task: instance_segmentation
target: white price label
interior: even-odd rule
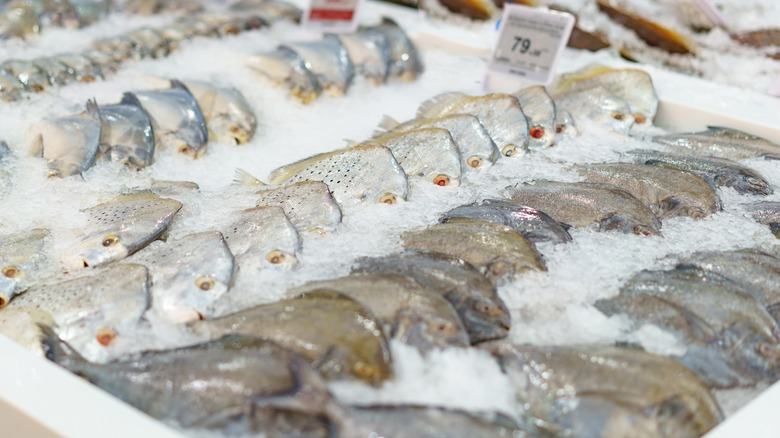
[[[502,73],[507,73],[520,76],[529,81],[545,84],[550,84],[559,58],[569,38],[575,19],[571,14],[506,3],[499,31],[499,36],[489,66],[490,70]]]
[[[357,29],[358,23],[358,13],[363,0],[311,0],[309,6],[305,11],[303,16],[302,25],[308,28],[314,28],[331,31],[353,32]]]
[[[780,76],[778,76],[770,87],[768,91],[767,92],[772,95],[778,97],[780,97]]]
[[[695,0],[695,4],[697,5],[701,12],[705,14],[710,20],[714,24],[725,28],[729,27],[725,19],[725,18],[710,0]]]

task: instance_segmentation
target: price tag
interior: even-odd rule
[[[551,82],[558,60],[569,38],[575,19],[571,14],[506,3],[499,29],[499,36],[488,67],[492,71],[519,76],[528,81],[544,84]]]
[[[777,97],[780,97],[780,76],[778,76],[770,87],[767,93]]]
[[[312,0],[304,13],[302,23],[304,27],[330,31],[353,32],[357,29],[358,23],[358,12],[364,0]]]
[[[728,24],[723,16],[710,0],[694,0],[694,2],[702,13],[704,13],[714,25],[724,27],[722,28],[727,28]]]

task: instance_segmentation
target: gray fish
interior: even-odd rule
[[[603,88],[590,89],[573,91],[567,94],[554,96],[557,111],[565,111],[571,114],[576,122],[581,119],[591,121],[598,125],[624,135],[628,134],[634,123],[634,119],[631,115],[631,109],[627,102]]]
[[[171,80],[171,88],[163,90],[155,90],[126,93],[121,103],[133,104],[133,95],[141,102],[152,123],[156,144],[196,158],[200,157],[205,153],[208,136],[207,126],[197,102],[185,86],[177,80]]]
[[[225,239],[241,270],[247,272],[256,272],[274,266],[291,267],[298,263],[296,254],[301,248],[300,238],[296,229],[286,216],[282,207],[257,207],[241,211],[230,215],[231,223],[223,227],[223,232]]]
[[[361,74],[376,84],[381,84],[386,82],[388,76],[391,63],[389,42],[387,37],[383,33],[376,29],[370,28],[361,28],[353,33],[335,34],[340,40],[348,52],[349,57],[352,62],[356,73]]]
[[[424,102],[418,108],[418,118],[434,118],[454,114],[469,114],[476,117],[488,133],[503,156],[508,157],[523,155],[527,150],[529,138],[528,122],[517,98],[508,94],[490,94],[483,96],[471,96],[458,92],[447,92],[434,97]]]
[[[452,305],[437,292],[429,290],[410,278],[394,274],[354,274],[330,280],[313,281],[287,291],[288,296],[304,295],[308,292],[318,290],[333,290],[343,294],[359,302],[375,315],[381,323],[388,338],[396,338],[423,351],[436,347],[441,348],[452,346],[464,347],[469,345],[468,335]]]
[[[151,164],[153,158],[155,144],[153,128],[149,117],[137,99],[133,101],[134,95],[128,95],[123,100],[122,104],[100,106],[101,128],[100,146],[102,153],[108,156],[111,161],[120,163],[139,170]]]
[[[174,322],[188,322],[212,315],[211,306],[229,290],[235,268],[234,259],[221,233],[217,231],[207,231],[188,235],[159,245],[150,245],[128,258],[126,262],[141,264],[148,268],[152,283],[152,298],[153,309]]]
[[[491,222],[511,227],[532,242],[543,242],[564,243],[572,240],[566,228],[541,211],[521,204],[500,200],[487,199],[481,202],[457,207],[445,213],[441,218],[440,222],[447,222],[456,218],[468,218]]]
[[[706,131],[688,133],[664,135],[653,137],[654,141],[664,145],[668,145],[687,152],[708,155],[735,160],[761,156],[780,159],[780,145],[760,137],[730,128],[709,126]]]
[[[149,58],[161,58],[167,55],[170,50],[166,40],[160,31],[152,28],[144,27],[124,35],[133,43],[133,58],[137,60]]]
[[[214,319],[193,322],[188,325],[197,333],[218,338],[226,333],[243,334],[268,338],[304,356],[328,380],[351,377],[376,385],[391,377],[391,362],[389,346],[381,328],[381,323],[358,302],[332,291],[314,291],[303,297],[259,306]]]
[[[101,134],[100,112],[94,100],[88,100],[86,106],[86,112],[76,115],[41,121],[32,126],[28,133],[28,146],[33,155],[41,156],[47,160],[51,176],[65,177],[82,173],[92,166],[98,153]]]
[[[518,100],[524,113],[527,117],[529,128],[529,146],[535,148],[542,148],[552,146],[555,140],[556,128],[556,111],[555,102],[543,86],[539,85],[525,88],[513,94]]]
[[[353,273],[395,274],[410,277],[425,287],[440,294],[451,303],[460,317],[468,333],[472,344],[484,341],[506,337],[511,323],[510,314],[504,303],[498,295],[494,286],[474,267],[463,259],[450,255],[427,251],[407,250],[402,252],[383,257],[359,259]]]
[[[316,77],[321,86],[333,95],[340,96],[346,93],[354,77],[354,68],[346,48],[338,37],[332,34],[325,34],[321,41],[311,42],[288,43],[281,46],[289,48],[298,54],[305,62],[307,67]]]
[[[48,253],[47,242],[50,236],[49,229],[36,228],[22,233],[7,234],[0,236],[0,286],[0,307],[4,306],[15,296],[46,279],[54,269],[54,263]]]
[[[511,345],[502,341],[483,345],[495,355],[504,371],[512,381],[519,400],[525,403],[529,414],[557,436],[601,437],[612,438],[631,436],[654,437],[698,437],[715,427],[724,417],[714,397],[703,383],[693,372],[671,359],[636,349],[605,346],[551,346]]]
[[[655,324],[674,334],[688,347],[684,355],[673,357],[697,373],[702,380],[710,386],[722,388],[726,387],[752,385],[760,381],[775,381],[780,375],[780,343],[777,339],[777,324],[765,308],[742,286],[718,274],[685,267],[681,267],[671,271],[642,271],[625,283],[617,297],[596,301],[595,306],[609,316],[616,314],[626,314],[638,326],[644,324]]]
[[[687,216],[698,219],[705,217],[720,210],[720,201],[713,187],[705,180],[694,173],[675,167],[650,166],[630,163],[596,163],[573,165],[572,169],[584,176],[586,182],[610,184],[628,192],[645,204],[659,219],[663,219],[680,216]]]
[[[23,84],[11,73],[4,69],[0,65],[0,98],[4,101],[15,101],[21,98],[23,88]]]
[[[384,115],[378,129],[374,133],[374,138],[382,136],[388,133],[402,132],[431,127],[440,128],[448,130],[462,157],[462,169],[475,168],[486,168],[492,165],[500,156],[498,149],[488,133],[476,117],[469,114],[454,114],[438,118],[426,119],[415,119],[402,123]]]
[[[401,27],[393,20],[387,17],[382,17],[381,23],[375,26],[368,27],[383,34],[387,39],[390,52],[390,60],[389,75],[398,77],[402,80],[406,81],[410,81],[414,80],[423,72],[424,68],[417,49]]]
[[[9,60],[4,62],[0,67],[16,78],[23,86],[25,90],[36,92],[42,91],[49,86],[48,76],[36,65],[32,61],[14,60]]]
[[[533,184],[522,184],[508,188],[507,195],[510,200],[545,212],[558,222],[571,226],[586,227],[600,231],[619,230],[623,232],[644,235],[660,235],[661,223],[656,217],[644,204],[629,193],[612,185],[592,183],[573,183],[546,181],[537,181]]]
[[[274,184],[284,184],[305,181],[321,181],[327,185],[337,202],[341,204],[354,204],[359,202],[395,204],[399,199],[406,199],[408,188],[407,178],[403,169],[387,147],[379,145],[359,145],[354,147],[315,155],[276,169],[269,174],[269,183]]]
[[[35,312],[46,312],[56,324],[56,333],[81,354],[91,360],[103,362],[115,354],[114,350],[117,344],[117,338],[121,338],[136,328],[149,305],[149,276],[146,268],[140,265],[130,264],[121,264],[91,271],[87,274],[55,283],[33,287],[10,302],[6,308]]]
[[[277,206],[282,208],[293,225],[301,232],[310,232],[323,233],[333,231],[342,221],[342,212],[327,186],[319,181],[304,181],[278,187],[264,188],[257,192],[257,206]]]
[[[244,144],[250,141],[256,132],[257,121],[250,105],[240,91],[231,87],[218,87],[203,81],[187,81],[185,84],[196,100],[204,116],[208,130],[209,139],[227,143]]]
[[[83,211],[87,216],[87,224],[82,228],[83,236],[67,252],[64,257],[68,265],[74,267],[96,267],[127,257],[159,237],[182,206],[180,202],[174,200],[143,194],[123,195],[112,200],[89,208]]]
[[[80,53],[67,53],[56,55],[56,59],[68,67],[76,80],[83,82],[93,82],[99,79],[103,79],[101,69],[96,65],[86,56]]]
[[[334,436],[334,426],[328,417],[311,412],[304,412],[295,408],[288,409],[270,405],[260,404],[262,405],[253,404],[243,407],[224,410],[208,419],[193,426],[194,428],[215,431],[227,436],[243,436],[320,438],[330,438]],[[342,419],[344,415],[338,415],[334,418]]]
[[[238,335],[226,336],[214,341],[176,349],[146,352],[136,357],[100,364],[87,361],[50,331],[45,330],[45,345],[48,358],[151,416],[186,428],[199,427],[227,411],[267,405],[313,413],[324,413],[332,401],[324,382],[302,357],[270,340]]]
[[[723,158],[704,156],[693,156],[670,154],[652,150],[633,150],[628,152],[635,157],[635,161],[645,164],[660,165],[666,164],[677,167],[696,173],[704,178],[714,186],[724,186],[732,188],[741,194],[769,195],[773,193],[773,189],[762,175],[754,170],[735,161]]]
[[[42,58],[38,58],[33,61],[36,66],[47,76],[49,85],[54,86],[61,86],[70,83],[73,79],[70,68],[54,57],[46,57]]]
[[[744,206],[748,212],[757,222],[770,227],[770,229],[776,237],[780,238],[780,202],[761,202],[757,203],[751,204]]]
[[[293,50],[284,46],[279,46],[273,51],[252,56],[246,60],[249,66],[276,82],[286,84],[291,89],[291,94],[305,104],[315,100],[322,92],[322,86],[316,76],[306,67],[306,61]]]
[[[235,11],[243,12],[245,11],[258,13],[269,21],[272,22],[284,20],[296,23],[299,23],[302,15],[302,12],[300,8],[288,2],[277,0],[241,0],[231,4],[229,9]]]

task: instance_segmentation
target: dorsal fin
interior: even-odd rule
[[[100,112],[97,104],[95,98],[87,100],[86,105],[86,112],[89,116],[98,121],[100,121]]]
[[[447,92],[429,99],[420,104],[417,114],[419,118],[430,118],[439,117],[446,114],[460,102],[470,97],[463,92]]]
[[[255,177],[245,170],[240,168],[236,168],[234,174],[233,185],[252,186],[264,186],[267,185]]]
[[[351,148],[361,144],[361,143],[351,139],[344,139],[344,140],[346,144],[346,148]]]
[[[126,94],[125,92],[120,103],[126,105],[135,106],[139,108],[143,109],[143,107],[140,101],[135,94],[127,92]]]
[[[383,131],[390,131],[400,125],[400,123],[391,117],[384,114],[378,125],[378,129],[375,133]]]

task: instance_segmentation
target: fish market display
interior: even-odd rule
[[[297,262],[296,253],[301,245],[297,230],[289,220],[281,207],[265,206],[245,210],[231,215],[232,222],[223,228],[223,234],[232,254],[236,257],[237,265],[244,271],[251,272],[274,266],[294,266]]]
[[[119,162],[136,169],[140,169],[151,164],[154,153],[155,141],[152,124],[149,117],[140,102],[136,99],[131,97],[118,104],[99,107],[101,122],[101,136],[100,141],[102,152],[108,156],[111,161]]]

